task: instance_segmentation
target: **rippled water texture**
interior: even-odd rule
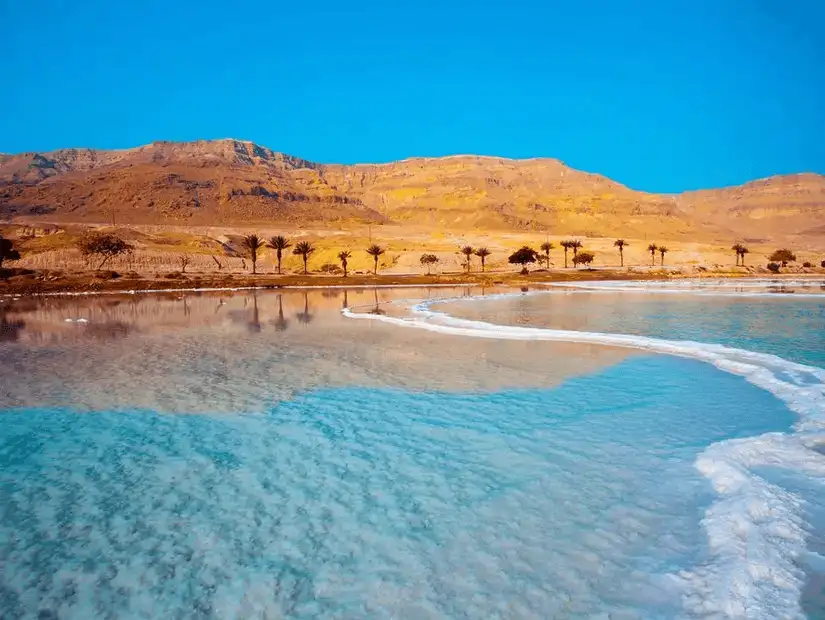
[[[0,300],[0,559],[0,616],[11,618],[533,618],[822,617],[818,524],[823,517],[821,456],[808,445],[815,434],[819,374],[777,360],[703,350],[698,360],[657,344],[646,347],[546,340],[547,328],[580,329],[570,324],[586,313],[586,329],[645,334],[649,309],[609,317],[631,299],[620,293],[567,292],[426,306],[474,319],[460,328],[402,301],[479,295],[478,289],[405,289]],[[818,302],[759,299],[708,314],[675,297],[657,310],[660,323],[742,347],[755,324],[734,323],[735,314],[784,326],[749,348],[813,364],[816,346],[800,349],[793,322],[805,327]],[[539,335],[487,329],[481,320],[542,330]],[[642,304],[662,304],[645,293],[626,293]]]

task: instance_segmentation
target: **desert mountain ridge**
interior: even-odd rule
[[[731,187],[674,194],[657,194],[634,190],[601,175],[577,170],[551,158],[509,159],[494,156],[454,155],[436,158],[415,157],[394,162],[374,164],[321,164],[272,150],[252,142],[226,139],[190,142],[162,142],[121,150],[68,149],[0,156],[0,218],[76,222],[106,222],[114,219],[120,224],[258,225],[263,224],[344,228],[371,223],[434,229],[535,231],[588,236],[654,236],[700,240],[806,238],[821,238],[825,201],[825,176],[809,173],[774,176]]]

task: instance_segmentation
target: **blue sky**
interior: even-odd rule
[[[574,167],[604,174],[639,190],[669,191],[729,185],[773,174],[808,171],[825,173],[825,6],[821,0],[650,0],[459,2],[451,0],[332,2],[234,1],[125,2],[69,0],[0,0],[0,153],[74,147],[123,148],[160,140],[237,137],[319,162],[382,162],[406,157],[472,153],[513,157],[554,156]]]

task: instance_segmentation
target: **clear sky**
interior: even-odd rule
[[[515,157],[554,156],[574,167],[604,174],[639,190],[670,191],[735,184],[772,174],[808,171],[825,173],[825,0],[600,0],[415,1],[376,0],[332,1],[86,0],[0,0],[0,153],[73,147],[124,148],[154,141],[235,137],[319,162],[380,162],[407,157],[470,153]]]

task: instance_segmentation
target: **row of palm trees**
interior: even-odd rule
[[[244,236],[241,243],[252,264],[252,273],[256,274],[257,262],[260,252],[265,248],[275,250],[277,262],[277,273],[281,275],[281,267],[284,252],[292,247],[292,254],[301,257],[303,261],[303,273],[308,274],[307,265],[310,256],[314,253],[316,248],[308,241],[299,241],[293,246],[289,239],[281,235],[274,236],[266,240],[256,234],[252,234]],[[481,272],[485,272],[486,260],[492,253],[487,247],[475,248],[469,245],[460,247],[460,253],[465,257],[464,264],[468,274],[471,270],[473,255],[480,259]],[[568,268],[568,251],[572,251],[574,262],[583,245],[580,240],[570,239],[559,242],[564,252],[564,267]],[[665,255],[670,251],[666,246],[650,243],[646,249],[651,255],[651,266],[655,266],[656,254],[660,255],[660,265],[664,265]],[[372,244],[365,250],[374,260],[374,272],[377,276],[379,258],[385,253],[385,249],[376,244]],[[552,242],[546,241],[540,245],[541,254],[534,251],[537,257],[542,256],[548,270],[550,267],[550,251],[556,248]],[[731,248],[736,254],[736,264],[744,266],[745,255],[749,253],[749,249],[738,242]],[[348,263],[353,253],[348,250],[342,250],[337,257],[342,266],[345,278],[348,274]],[[613,244],[618,250],[620,257],[620,265],[624,266],[624,249],[631,244],[623,239],[616,239]],[[427,267],[429,274],[431,265],[440,262],[435,254],[423,254],[420,261],[422,265]]]
[[[292,254],[301,257],[303,262],[303,273],[308,274],[307,265],[309,258],[316,249],[310,241],[299,241],[293,247],[291,241],[286,237],[279,235],[266,240],[256,234],[251,234],[243,237],[240,244],[244,249],[252,264],[252,273],[256,275],[257,263],[259,254],[263,249],[268,248],[275,250],[277,263],[277,273],[282,274],[281,267],[284,252],[292,246]],[[367,248],[366,253],[374,258],[374,273],[377,275],[379,257],[385,253],[385,249],[376,244],[372,244]],[[351,251],[343,250],[336,255],[342,266],[345,278],[348,274],[348,262],[352,255]]]

